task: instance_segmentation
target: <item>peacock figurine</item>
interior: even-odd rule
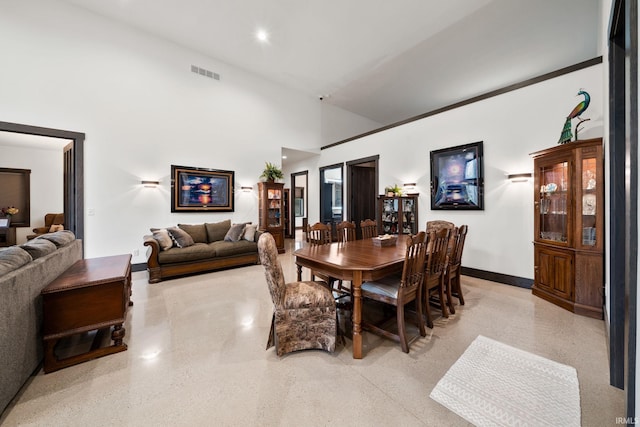
[[[574,107],[570,114],[567,116],[558,144],[564,144],[571,141],[573,136],[571,130],[571,120],[577,117],[580,121],[576,127],[576,138],[577,140],[578,125],[584,121],[590,120],[588,119],[583,119],[579,116],[587,109],[590,103],[590,96],[585,90],[580,90],[576,96],[584,95],[584,100]]]

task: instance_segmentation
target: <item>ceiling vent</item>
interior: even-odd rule
[[[191,72],[198,74],[205,77],[211,78],[215,80],[220,80],[220,76],[219,74],[203,68],[199,67],[195,65],[191,65]]]

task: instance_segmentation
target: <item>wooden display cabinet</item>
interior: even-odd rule
[[[531,154],[534,160],[534,277],[533,294],[575,313],[601,319],[603,315],[604,258],[603,253],[604,188],[602,139],[598,138],[564,144]]]
[[[418,196],[378,196],[378,232],[381,234],[416,234],[418,230]]]
[[[268,232],[272,234],[275,240],[279,253],[284,253],[284,222],[285,218],[284,209],[284,183],[279,183],[259,182],[258,187],[259,207],[258,205],[259,215],[259,231]]]

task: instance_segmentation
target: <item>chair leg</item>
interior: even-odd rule
[[[442,284],[439,288],[439,292],[440,304],[442,312],[443,317],[448,318],[449,316],[448,310],[447,307],[447,303],[445,299],[444,287]]]
[[[454,279],[455,284],[458,297],[460,304],[461,305],[465,305],[465,303],[463,295],[461,288],[460,278],[460,274],[458,273]]]
[[[270,331],[266,348],[267,349],[275,345],[275,312],[272,316],[272,320],[271,324]]]
[[[422,303],[422,295],[419,295],[419,297],[415,299],[416,303],[416,318],[418,329],[419,327],[420,334],[422,337],[426,336],[425,322],[424,321]]]
[[[451,277],[447,277],[446,291],[447,303],[451,314],[455,314],[455,310],[453,302],[452,289],[452,282],[453,282]]]
[[[429,301],[429,296],[430,292],[427,290],[424,300],[424,304],[425,306],[424,308],[426,316],[426,322],[427,326],[431,329],[434,327],[432,319],[430,306]]]
[[[406,330],[404,318],[404,304],[397,305],[397,319],[398,333],[401,346],[403,352],[407,353],[409,352],[409,348],[406,336]]]

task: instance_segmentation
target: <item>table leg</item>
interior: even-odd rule
[[[297,270],[297,281],[302,281],[302,266],[300,265],[296,264]]]
[[[352,284],[353,304],[353,313],[352,317],[353,327],[353,359],[362,359],[362,336],[361,332],[362,330],[361,326],[362,314],[362,296],[361,292],[362,278],[362,271],[354,271],[353,274]]]

